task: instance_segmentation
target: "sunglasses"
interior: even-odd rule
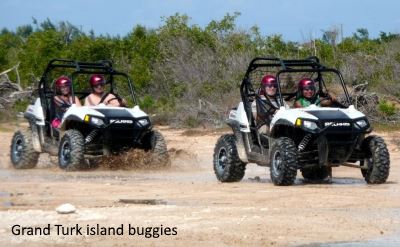
[[[307,87],[302,89],[304,90],[302,91],[315,91],[315,88],[313,87]]]
[[[101,87],[102,88],[106,85],[102,83],[99,84],[95,85],[94,88],[100,88]]]
[[[277,88],[277,85],[269,84],[271,85],[265,85],[265,88]]]

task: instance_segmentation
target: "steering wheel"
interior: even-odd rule
[[[297,93],[297,92],[293,93],[290,93],[286,95],[285,94],[286,97],[284,99],[285,101],[289,101],[293,98],[296,97]],[[284,95],[282,93],[282,96],[284,96]]]

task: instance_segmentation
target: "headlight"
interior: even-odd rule
[[[143,126],[147,125],[149,122],[147,119],[142,119],[138,120],[138,123],[142,125]]]
[[[308,130],[312,130],[313,131],[318,129],[318,127],[317,123],[312,121],[306,120],[304,120],[300,118],[297,118],[295,122],[295,126],[300,127],[302,127]]]
[[[310,121],[304,120],[303,122],[303,126],[307,129],[314,130],[318,129],[318,127],[316,123],[312,121]]]
[[[363,120],[359,120],[357,121],[355,126],[361,129],[366,127],[368,124],[366,120],[362,119]]]
[[[90,120],[91,123],[97,126],[100,126],[104,124],[104,121],[100,118],[95,117],[91,117]]]

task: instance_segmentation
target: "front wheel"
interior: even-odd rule
[[[39,155],[34,149],[32,139],[32,133],[28,130],[20,130],[15,132],[11,143],[10,154],[11,161],[15,169],[28,169],[36,167],[38,161]]]
[[[245,174],[246,164],[240,160],[237,150],[236,146],[235,137],[233,134],[228,134],[221,136],[218,140],[214,150],[213,161],[213,165],[215,174],[218,180],[222,182],[236,182],[242,180]]]
[[[367,168],[361,170],[363,176],[365,180],[368,184],[378,184],[385,183],[389,175],[390,167],[390,156],[386,145],[384,141],[381,137],[375,136],[374,135],[366,138],[363,143],[363,149],[366,154],[366,157],[364,161],[361,161],[361,165],[366,164]]]
[[[66,131],[60,142],[59,147],[58,155],[59,163],[59,168],[69,171],[78,170],[84,166],[84,139],[82,135],[78,130],[71,129]]]
[[[272,182],[276,185],[282,186],[283,185],[291,185],[294,183],[297,173],[297,149],[294,142],[289,138],[285,137],[281,137],[273,144],[271,149],[270,164],[271,164],[270,169],[270,174]]]

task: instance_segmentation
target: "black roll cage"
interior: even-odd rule
[[[342,86],[343,90],[345,94],[345,99],[349,106],[351,104],[351,100],[342,75],[337,69],[329,68],[326,67],[319,62],[319,58],[315,56],[312,56],[305,59],[299,59],[297,60],[293,59],[289,60],[285,59],[281,59],[276,57],[257,57],[253,59],[250,63],[240,86],[240,90],[242,101],[245,105],[245,109],[249,109],[248,104],[250,101],[249,96],[257,97],[256,92],[252,87],[252,83],[250,81],[250,74],[255,70],[261,67],[270,67],[281,68],[276,74],[278,87],[277,88],[277,97],[278,97],[280,106],[284,105],[281,89],[280,82],[280,75],[284,73],[293,73],[306,72],[317,73],[318,82],[321,89],[322,84],[324,83],[322,79],[322,72],[332,72],[336,74],[340,78],[340,82]],[[252,114],[246,110],[248,117]],[[310,68],[303,68],[308,67]]]
[[[119,75],[125,77],[129,86],[130,94],[135,105],[137,105],[137,101],[135,93],[133,88],[132,83],[129,77],[126,73],[120,72],[114,69],[111,61],[107,60],[103,60],[96,62],[84,62],[72,60],[62,59],[52,59],[48,64],[39,82],[38,88],[39,94],[41,99],[44,100],[46,96],[46,93],[51,92],[51,90],[48,86],[47,79],[50,72],[57,68],[67,68],[76,70],[71,74],[71,90],[72,98],[75,102],[74,80],[78,74],[96,74],[109,75],[111,79],[107,82],[111,85],[111,93],[113,92],[114,88],[113,76]]]

